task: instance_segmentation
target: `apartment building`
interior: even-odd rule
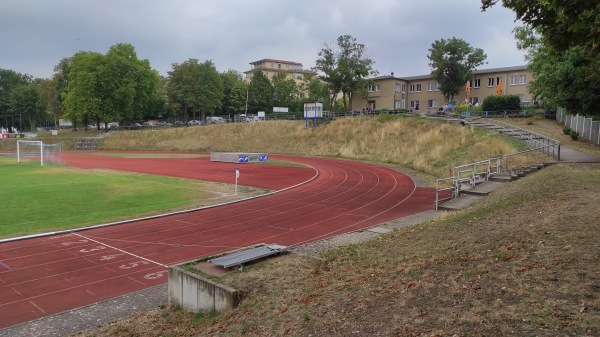
[[[252,77],[256,71],[260,70],[271,80],[277,73],[285,73],[287,79],[294,79],[299,85],[303,83],[306,74],[316,76],[317,74],[311,70],[304,70],[302,64],[297,62],[288,61],[272,59],[264,59],[256,61],[250,63],[251,69],[244,72],[245,76],[245,80],[248,84],[251,81]]]
[[[431,75],[422,75],[409,77],[380,76],[371,79],[372,83],[368,88],[368,94],[366,98],[360,95],[353,95],[352,106],[354,110],[371,109],[402,109],[431,111],[436,110],[448,103],[439,89],[439,85]],[[474,78],[470,85],[470,103],[474,104],[481,103],[488,96],[498,95],[499,88],[503,95],[518,95],[522,101],[532,101],[532,95],[528,89],[527,84],[531,79],[531,73],[527,70],[527,66],[509,67],[476,70],[473,72]],[[467,95],[466,85],[454,98],[457,103],[465,102]]]

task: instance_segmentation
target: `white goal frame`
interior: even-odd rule
[[[39,148],[39,152],[35,156],[39,155],[40,161],[40,165],[44,167],[44,162],[47,156],[45,152],[45,147],[56,145],[61,145],[58,148],[60,152],[59,154],[61,157],[59,157],[59,161],[62,161],[62,149],[62,144],[58,143],[59,144],[44,144],[43,141],[19,140],[17,140],[17,162],[21,164],[22,158],[24,156],[23,151],[21,145],[23,144],[32,145]]]

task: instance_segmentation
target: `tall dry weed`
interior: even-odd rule
[[[304,121],[271,121],[201,126],[139,131],[120,131],[103,140],[102,148],[108,150],[200,151],[243,152],[264,152],[272,154],[282,154],[337,157],[384,162],[416,170],[435,177],[446,176],[453,166],[500,156],[518,151],[517,146],[505,137],[493,132],[458,125],[442,121],[403,117],[381,119],[376,117],[359,117],[357,118],[344,118],[322,123],[315,128],[311,125],[307,128]],[[521,159],[515,158],[515,163]]]

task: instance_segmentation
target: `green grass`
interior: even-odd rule
[[[204,192],[201,183],[182,179],[138,174],[122,173],[94,170],[82,170],[60,166],[47,166],[41,167],[38,163],[30,162],[14,165],[12,159],[0,158],[0,200],[2,200],[2,212],[0,212],[0,238],[17,236],[49,231],[71,229],[89,225],[104,223],[179,209],[201,197]]]

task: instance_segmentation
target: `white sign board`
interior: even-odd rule
[[[315,102],[311,103],[305,103],[304,106],[304,118],[322,118],[323,116],[323,103],[318,102]]]

